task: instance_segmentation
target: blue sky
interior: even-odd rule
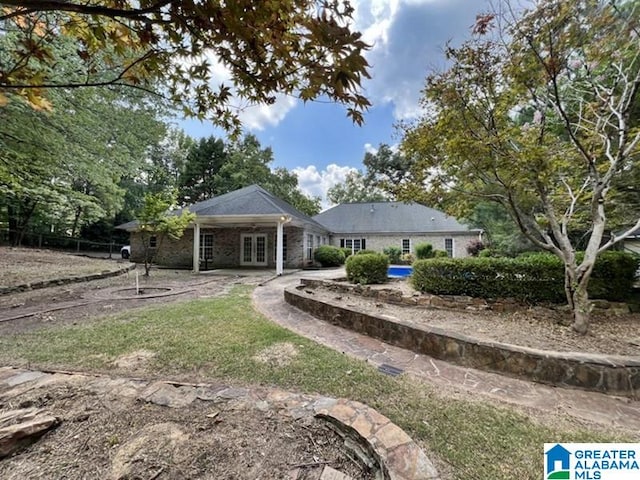
[[[249,107],[240,114],[246,130],[256,135],[264,147],[269,146],[274,150],[275,167],[285,167],[297,173],[301,190],[306,193],[323,197],[324,206],[328,206],[324,197],[328,188],[344,179],[349,170],[362,168],[362,160],[366,151],[374,149],[381,143],[396,144],[400,140],[394,126],[399,120],[410,121],[419,115],[420,92],[428,72],[443,69],[446,65],[442,48],[449,41],[457,45],[468,36],[477,14],[488,9],[488,0],[352,0],[356,13],[354,19],[356,28],[364,34],[365,41],[374,46],[367,54],[372,78],[363,85],[364,93],[374,105],[365,115],[365,126],[359,127],[352,124],[343,106],[324,103],[304,103],[292,97],[279,96],[274,105]],[[211,135],[222,136],[222,132],[209,124],[191,120],[179,124],[191,136],[198,137]]]

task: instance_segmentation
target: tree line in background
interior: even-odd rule
[[[297,176],[283,168],[273,168],[274,157],[271,149],[262,147],[257,139],[250,135],[226,141],[212,137],[197,140],[170,126],[165,119],[173,112],[171,106],[145,91],[119,86],[97,88],[72,88],[51,90],[47,97],[57,106],[52,111],[35,107],[20,96],[10,96],[12,100],[0,109],[0,224],[10,232],[11,244],[21,244],[25,233],[55,233],[104,241],[112,239],[114,226],[133,219],[143,206],[144,194],[176,190],[180,205],[186,205],[256,183],[271,191],[307,214],[319,212],[320,200],[306,196],[299,191]],[[11,49],[13,40],[10,35],[0,36],[0,63]],[[56,47],[63,52],[69,45],[60,44]]]
[[[364,51],[368,48],[350,22],[354,10],[347,1],[296,0],[216,2],[101,0],[94,2],[44,2],[29,0],[2,0],[0,12],[0,222],[10,230],[13,243],[20,243],[26,230],[90,235],[103,240],[112,234],[113,225],[130,219],[142,206],[143,193],[175,188],[182,203],[190,203],[256,182],[310,215],[319,209],[319,199],[306,197],[297,190],[297,177],[284,169],[272,169],[273,153],[250,136],[241,139],[238,115],[245,106],[274,103],[277,94],[292,95],[308,102],[320,97],[345,105],[347,115],[359,125],[370,102],[361,93],[361,80],[369,77]],[[208,119],[232,133],[233,142],[209,139],[198,142],[169,127],[164,119],[182,116]],[[223,82],[216,76],[224,69]]]

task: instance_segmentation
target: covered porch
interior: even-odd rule
[[[198,216],[193,225],[193,242],[192,247],[193,271],[197,273],[203,270],[236,268],[257,269],[275,268],[276,275],[282,275],[286,265],[294,264],[288,244],[292,241],[297,242],[298,237],[305,238],[301,228],[293,225],[291,215],[274,215]]]

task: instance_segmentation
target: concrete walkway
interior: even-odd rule
[[[255,289],[253,296],[255,307],[272,321],[301,335],[307,337],[333,349],[366,361],[376,366],[387,364],[398,368],[440,390],[445,389],[449,392],[470,398],[474,397],[499,403],[505,403],[528,410],[533,409],[543,415],[551,415],[555,417],[570,416],[580,421],[593,422],[608,428],[627,431],[637,436],[640,429],[640,402],[593,392],[553,387],[468,368],[456,366],[427,356],[417,354],[324,322],[291,306],[284,301],[283,288],[298,285],[300,278],[333,278],[344,276],[344,272],[334,270],[301,272],[277,278]]]

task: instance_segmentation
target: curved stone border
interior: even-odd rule
[[[263,411],[274,409],[281,410],[295,419],[311,416],[327,422],[345,441],[345,447],[351,450],[361,460],[379,474],[376,478],[383,480],[440,480],[437,471],[420,447],[401,429],[375,410],[361,403],[344,399],[297,394],[281,390],[264,388],[248,389],[206,384],[194,384],[166,381],[151,381],[129,378],[114,379],[105,375],[70,372],[49,371],[45,372],[5,367],[0,367],[0,398],[10,398],[25,391],[59,382],[75,381],[83,387],[98,394],[106,392],[172,408],[183,408],[197,400],[215,402],[231,401]]]
[[[89,281],[118,276],[130,271],[136,268],[136,264],[130,264],[123,268],[111,271],[104,271],[100,273],[78,276],[32,282],[9,287],[0,287],[0,295],[37,289],[47,288],[47,287],[64,285]]]
[[[302,290],[287,288],[284,293],[286,302],[322,320],[378,339],[393,345],[463,366],[501,373],[539,382],[637,398],[640,391],[640,358],[579,353],[546,351],[495,342],[483,341],[435,327],[418,327],[392,318],[364,313],[329,301],[318,301]]]
[[[438,295],[426,293],[415,292],[411,295],[406,295],[400,290],[387,287],[387,285],[393,285],[393,281],[381,288],[374,288],[357,284],[344,283],[347,278],[330,280],[301,279],[302,284],[311,288],[323,287],[333,291],[370,298],[398,305],[405,306],[470,310],[488,310],[498,312],[510,312],[520,310],[526,305],[511,298],[486,299],[461,295]],[[615,302],[598,299],[591,299],[592,308],[612,311],[617,314],[629,313],[631,306],[623,302]],[[550,308],[558,308],[559,305],[550,304]]]

